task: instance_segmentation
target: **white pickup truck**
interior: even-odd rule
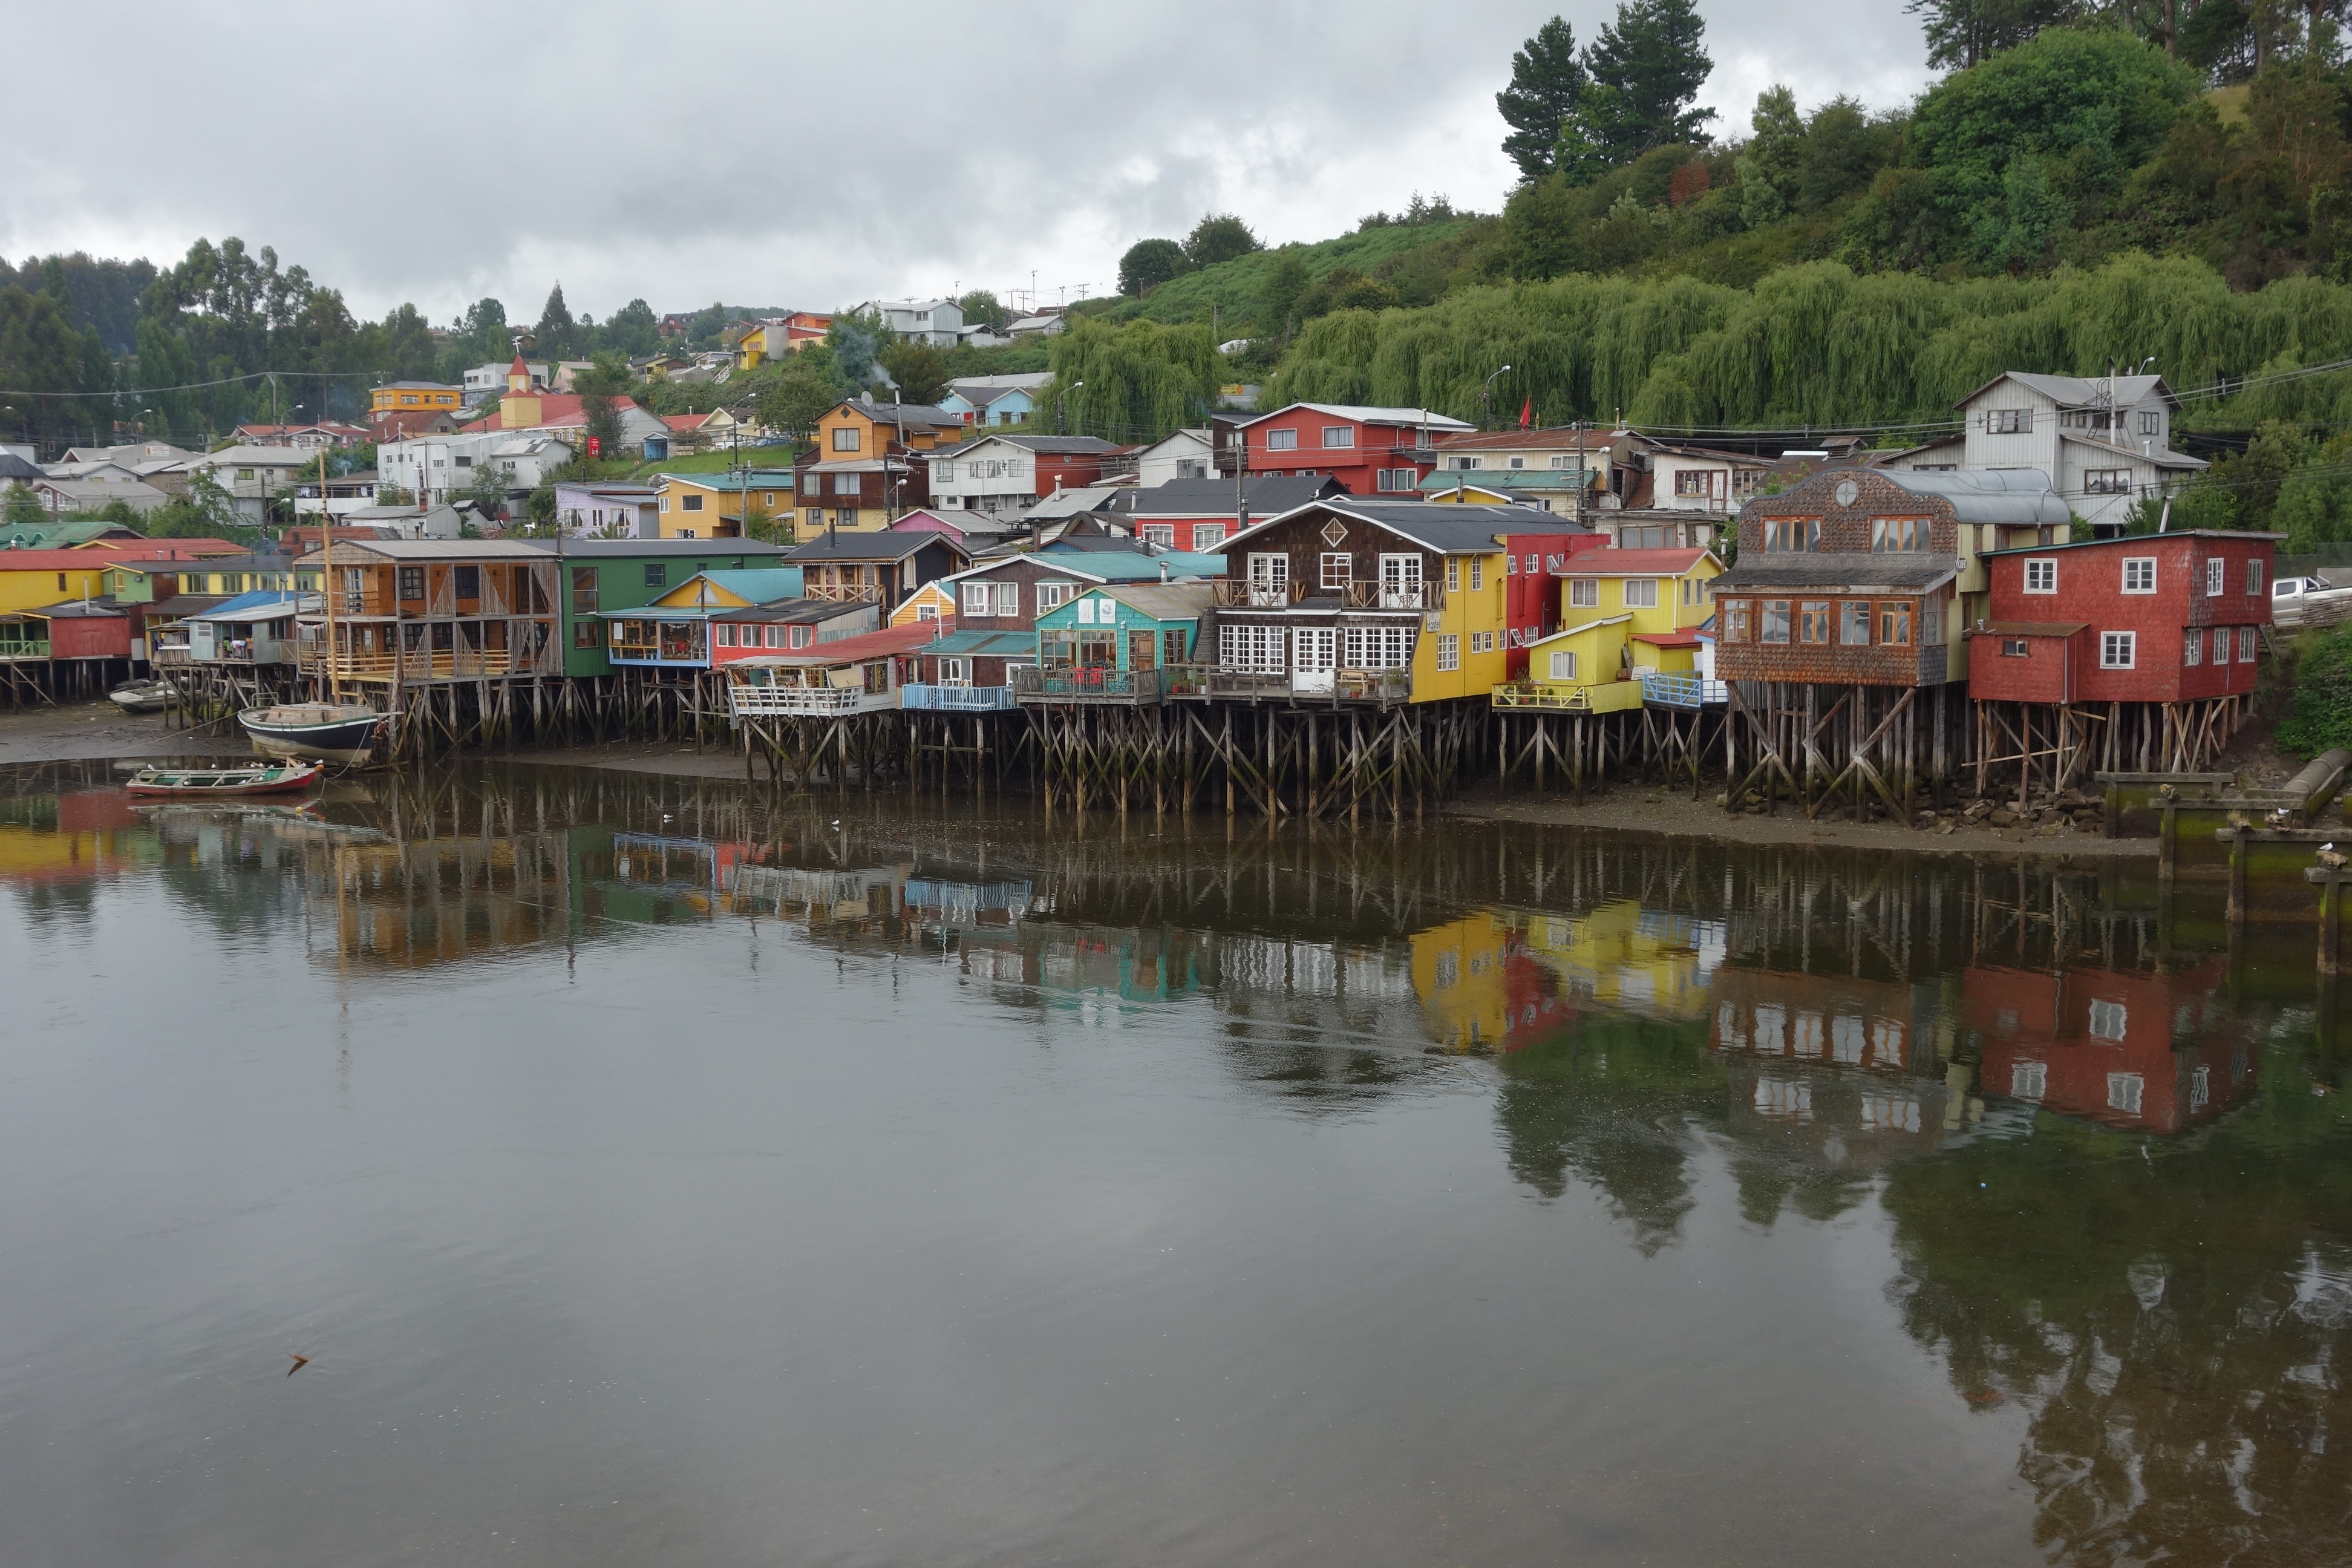
[[[2272,586],[2273,621],[2283,626],[2331,622],[2352,617],[2352,586],[2336,586],[2314,577],[2290,577],[2274,581]]]

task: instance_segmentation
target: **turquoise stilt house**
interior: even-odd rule
[[[1158,584],[1110,584],[1091,588],[1037,618],[1037,660],[1032,668],[1013,667],[1015,698],[1024,702],[1097,701],[1143,704],[1202,690],[1205,670],[1196,660],[1201,626],[1214,599],[1210,582],[1181,580]]]

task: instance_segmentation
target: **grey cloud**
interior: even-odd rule
[[[1272,240],[1322,238],[1419,189],[1492,210],[1510,182],[1492,102],[1514,49],[1555,7],[1477,1],[1456,5],[970,6],[445,5],[430,0],[395,9],[240,5],[139,8],[136,47],[109,51],[102,91],[84,70],[21,69],[27,61],[81,59],[90,42],[82,17],[57,7],[15,19],[14,131],[0,158],[0,244],[11,257],[63,247],[174,259],[197,235],[272,245],[373,316],[405,299],[444,321],[484,292],[530,313],[558,277],[573,308],[604,315],[635,295],[676,310],[712,300],[824,308],[875,295],[975,286],[1111,287],[1118,254],[1137,237],[1182,233],[1203,210],[1235,210]],[[1904,100],[1927,81],[1917,27],[1894,0],[1832,0],[1802,9],[1715,4],[1706,12],[1721,132],[1742,132],[1757,90],[1784,79],[1808,105],[1846,90],[1884,105]],[[1586,38],[1614,7],[1582,3],[1559,7]]]

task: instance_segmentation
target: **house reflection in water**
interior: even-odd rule
[[[0,799],[0,883],[32,889],[89,882],[138,866],[153,864],[157,850],[152,824],[132,809],[128,791],[111,787],[47,795],[28,795]]]
[[[565,928],[573,878],[567,833],[553,830],[501,837],[413,838],[402,842],[324,825],[271,820],[255,827],[306,852],[306,896],[331,901],[337,952],[347,959],[397,968],[420,968],[480,958],[559,937]]]
[[[1964,1016],[1980,1043],[1985,1089],[2045,1110],[2126,1131],[2171,1135],[2210,1121],[2243,1100],[2254,1089],[2255,1032],[2219,994],[2226,969],[2219,959],[2190,968],[2156,974],[2080,969],[2053,973],[1979,965],[1966,970]]]
[[[1723,952],[1722,922],[1644,909],[1634,900],[1616,900],[1580,916],[1499,910],[1480,912],[1416,933],[1412,940],[1413,978],[1431,1038],[1444,1051],[1474,1055],[1517,1050],[1574,1017],[1586,1006],[1662,1018],[1696,1018],[1706,1010],[1711,977]]]

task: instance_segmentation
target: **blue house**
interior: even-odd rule
[[[973,428],[1025,425],[1036,409],[1035,398],[1051,378],[1050,372],[1017,374],[961,378],[950,383],[950,391],[937,401],[937,407],[962,417]]]

